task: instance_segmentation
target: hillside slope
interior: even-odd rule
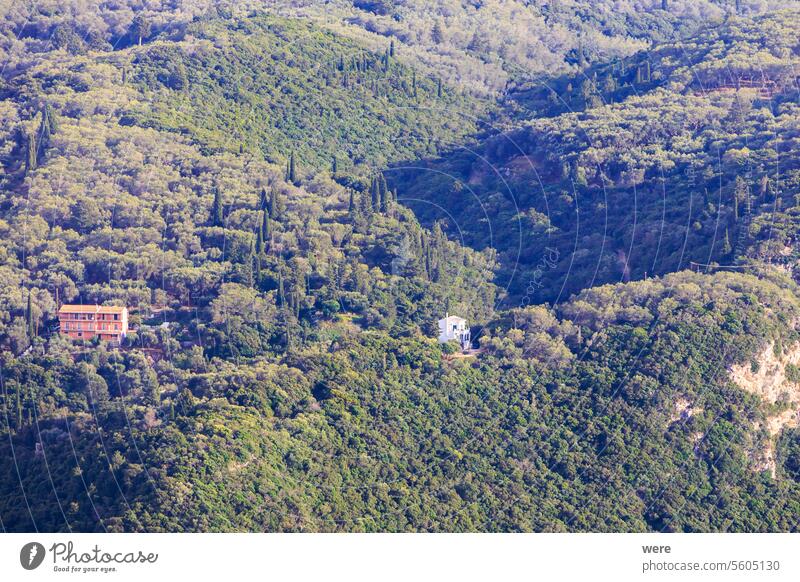
[[[773,262],[790,271],[794,269],[798,183],[797,144],[794,135],[798,121],[796,73],[799,13],[786,12],[755,19],[733,19],[692,39],[589,71],[587,75],[556,81],[545,96],[529,92],[522,101],[545,115],[526,122],[522,128],[492,136],[479,147],[469,146],[441,159],[403,165],[389,176],[420,217],[446,222],[452,234],[479,248],[494,247],[504,265],[499,284],[510,287],[512,296],[532,303],[562,300],[581,289],[606,282],[625,281],[690,268],[695,264],[742,267],[754,260]],[[433,200],[450,214],[438,212]]]
[[[31,389],[30,378],[37,377],[37,411],[0,444],[3,473],[0,513],[8,530],[147,531],[792,531],[800,504],[798,430],[762,431],[776,413],[775,404],[744,392],[726,372],[733,365],[747,366],[769,342],[788,351],[799,338],[785,326],[800,314],[793,284],[733,274],[710,276],[684,273],[656,281],[601,288],[583,294],[554,313],[540,307],[521,310],[487,329],[483,343],[487,351],[477,360],[450,360],[429,340],[392,338],[378,331],[340,339],[332,351],[312,344],[281,361],[209,361],[177,348],[172,358],[152,366],[136,351],[116,355],[96,349],[73,364],[62,344],[50,341],[47,355],[29,355],[3,366],[6,394]],[[84,385],[108,384],[110,397],[87,402]],[[161,386],[161,404],[148,400],[147,375]],[[761,463],[766,450],[777,456],[773,474]]]
[[[794,183],[767,174],[771,152],[793,151],[794,110],[786,85],[769,85],[775,108],[727,89],[697,96],[665,53],[634,97],[620,92],[615,105],[550,112],[509,133],[469,142],[492,104],[446,75],[392,50],[386,39],[335,32],[342,21],[310,22],[246,12],[176,10],[168,2],[147,10],[153,29],[131,28],[134,15],[123,3],[77,19],[79,36],[54,31],[72,4],[60,2],[15,42],[7,35],[0,101],[0,520],[6,531],[794,531],[800,511],[800,432],[796,426],[799,290],[792,277],[752,252],[790,261]],[[134,329],[121,348],[68,342],[57,334],[55,311],[65,301],[129,305]],[[492,221],[530,220],[522,233],[531,292],[499,311],[498,254],[508,278],[514,248],[506,225],[481,238],[482,209],[467,203],[472,189]],[[733,46],[788,50],[797,17],[727,23],[747,37]],[[686,265],[674,249],[683,234],[673,226],[688,214],[699,222],[685,256],[731,259],[740,272],[666,273]],[[436,341],[436,320],[448,312],[470,318],[478,349],[467,355]],[[592,268],[621,240],[632,245],[629,273]],[[422,226],[405,202],[430,219],[442,217],[419,209],[429,202],[449,211],[448,221]],[[718,217],[711,188],[700,215],[686,201],[720,179]],[[662,168],[670,197],[656,204],[652,165]],[[760,221],[782,215],[784,236],[755,230]],[[500,183],[513,184],[526,204],[512,212]],[[553,208],[548,216],[530,185],[538,174]],[[723,254],[710,230],[725,223],[731,249]],[[696,163],[696,184],[684,190],[680,168]],[[429,156],[435,157],[421,177],[402,166]],[[606,235],[585,214],[609,217]],[[798,54],[789,50],[773,57],[789,67]],[[528,304],[558,293],[563,299],[550,306]],[[457,144],[475,150],[485,161],[451,150]],[[648,279],[594,287],[593,282],[642,277]],[[463,228],[464,239],[446,237],[446,226]],[[575,268],[563,266],[572,236]],[[767,22],[786,34],[758,35]],[[642,266],[667,256],[659,269]],[[654,78],[660,69],[674,85]]]

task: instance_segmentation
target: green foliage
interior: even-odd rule
[[[778,358],[797,347],[798,289],[791,277],[800,174],[790,157],[780,180],[768,171],[774,152],[792,152],[797,109],[781,80],[795,57],[796,19],[732,22],[699,35],[681,63],[672,44],[613,63],[592,65],[604,54],[629,55],[651,38],[668,38],[688,26],[688,4],[674,0],[665,11],[634,13],[627,1],[603,22],[611,47],[572,42],[598,27],[601,13],[588,2],[532,4],[502,31],[524,30],[529,39],[499,32],[484,42],[487,25],[465,15],[464,3],[446,3],[441,23],[420,18],[422,3],[360,2],[353,10],[404,31],[425,31],[388,43],[346,27],[259,15],[230,17],[224,4],[198,20],[168,6],[134,14],[122,3],[116,27],[82,16],[67,25],[57,6],[26,29],[0,86],[0,438],[0,516],[7,531],[790,531],[795,527],[800,488],[797,431],[785,430],[777,439],[757,431],[773,410],[732,383],[724,371],[744,363],[757,375],[759,356],[771,342]],[[565,69],[590,67],[587,75],[554,80],[538,117],[509,132],[480,136],[478,163],[462,146],[491,109],[474,79],[493,89],[513,62]],[[57,306],[65,301],[126,304],[135,328],[121,347],[73,344],[57,334]],[[741,56],[755,52],[767,67],[778,105],[743,101],[723,90],[701,95],[686,74],[691,64],[718,82],[725,66],[747,67]],[[448,311],[468,318],[481,349],[476,356],[436,344],[436,321]],[[522,307],[497,313],[496,258],[496,244],[506,284],[517,256],[522,268],[510,286]],[[700,260],[733,260],[741,272],[671,273]],[[537,93],[517,91],[501,124],[541,101]],[[757,452],[775,445],[776,477],[758,470]],[[15,23],[9,12],[0,39],[6,57]],[[459,227],[474,250],[447,239],[448,228]],[[544,43],[532,23],[565,32]],[[427,229],[402,202],[417,197]],[[704,19],[719,17],[715,3],[701,2]],[[40,46],[55,25],[53,48]],[[473,7],[486,17],[496,2]],[[798,370],[789,364],[786,378],[797,383]],[[417,174],[387,164],[425,167]],[[453,81],[480,60],[460,86]],[[492,239],[481,229],[491,219]]]
[[[102,347],[71,360],[62,341],[52,340],[46,353],[4,362],[4,405],[20,408],[12,428],[15,456],[9,455],[7,439],[0,446],[3,469],[15,459],[38,527],[43,530],[99,528],[95,509],[109,531],[716,531],[791,530],[800,481],[766,479],[749,468],[751,419],[763,414],[754,399],[743,399],[718,369],[746,360],[800,311],[793,284],[731,274],[713,276],[685,273],[654,281],[590,290],[555,311],[540,307],[516,311],[514,330],[500,320],[485,329],[487,350],[479,363],[444,359],[432,340],[390,336],[381,330],[349,335],[342,327],[331,344],[319,338],[285,358],[245,358],[246,337],[231,343],[244,349],[236,361],[206,360],[197,345],[153,366],[139,351],[109,352]],[[273,316],[246,307],[259,297],[250,289],[230,284],[214,306],[215,317],[273,321]],[[2,482],[4,527],[14,532],[32,527],[15,478]],[[32,487],[41,478],[31,431],[41,436],[59,500],[50,487]],[[780,445],[786,471],[796,471],[796,447],[789,434]],[[679,398],[694,402],[695,414],[675,421],[674,406]],[[71,439],[65,438],[62,412],[50,419],[44,410],[69,411]],[[38,429],[25,420],[34,401],[39,408]],[[31,398],[19,396],[22,385],[33,391]],[[64,515],[56,509],[59,501],[72,509]],[[94,423],[107,427],[101,442]],[[725,508],[713,502],[725,494]],[[91,504],[83,483],[91,484]]]
[[[474,116],[486,108],[486,103],[457,94],[437,93],[436,81],[419,82],[421,95],[412,94],[412,70],[399,63],[389,69],[381,66],[382,55],[368,51],[351,41],[302,22],[271,17],[255,17],[242,20],[206,21],[189,26],[181,43],[156,43],[136,55],[132,66],[137,85],[147,96],[146,105],[127,111],[126,123],[193,135],[206,150],[238,150],[242,143],[246,151],[259,152],[273,162],[286,159],[286,152],[292,152],[287,167],[287,181],[297,184],[297,171],[290,177],[293,156],[315,170],[326,168],[334,155],[346,154],[350,166],[378,166],[414,156],[434,154],[476,130]]]
[[[390,175],[401,194],[427,225],[443,220],[452,234],[475,248],[493,246],[503,267],[497,282],[510,290],[510,304],[560,300],[590,285],[653,276],[689,268],[746,267],[763,260],[793,269],[798,257],[795,247],[800,181],[793,130],[800,112],[795,102],[793,72],[800,62],[793,48],[800,30],[796,11],[748,20],[734,20],[689,39],[622,62],[595,67],[567,84],[583,83],[575,99],[563,93],[559,111],[547,109],[547,115],[525,121],[520,128],[487,138],[478,148],[458,150],[420,168],[407,165]],[[598,86],[592,79],[616,74],[617,84],[628,87],[602,96],[607,105],[590,104]],[[631,88],[635,69],[647,73],[652,61],[652,81],[647,88]],[[540,99],[549,103],[549,93],[541,92]]]

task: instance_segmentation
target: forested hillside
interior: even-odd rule
[[[751,19],[737,19],[683,41],[607,65],[590,68],[585,74],[555,80],[538,90],[532,89],[514,96],[515,103],[538,116],[520,128],[488,138],[479,148],[471,147],[390,175],[420,216],[446,221],[453,232],[475,247],[490,245],[497,250],[504,268],[499,281],[511,287],[512,295],[535,303],[567,298],[576,291],[595,284],[643,278],[702,265],[744,266],[755,258],[793,269],[797,259],[795,250],[798,179],[796,127],[800,119],[797,104],[797,41],[800,25],[796,11]],[[435,200],[451,214],[446,217],[432,205],[413,203],[416,199]]]
[[[265,10],[282,15],[314,21],[320,26],[355,39],[372,50],[382,49],[390,42],[427,75],[440,77],[468,92],[482,95],[493,94],[530,77],[543,78],[634,53],[652,45],[688,35],[702,26],[717,24],[730,15],[752,16],[797,4],[795,0],[548,0],[539,3],[520,0],[494,0],[462,2],[455,0],[200,0],[129,2],[41,0],[34,3],[9,1],[0,2],[0,61],[6,63],[9,54],[15,62],[58,45],[71,51],[93,49],[119,49],[162,34],[179,35],[197,19],[243,17]]]
[[[497,0],[464,2],[455,0],[359,0],[321,3],[311,0],[287,9],[285,1],[272,3],[289,12],[318,18],[324,4],[324,20],[346,34],[359,36],[367,42],[382,37],[394,38],[421,66],[435,70],[448,79],[476,93],[497,92],[531,77],[548,77],[555,73],[581,69],[588,64],[630,55],[653,44],[685,36],[704,25],[719,23],[728,16],[736,14],[750,16],[794,4],[792,0],[765,1],[728,0],[550,0],[543,2],[530,2],[519,0]]]
[[[800,513],[800,359],[794,241],[800,177],[794,161],[799,14],[760,15],[778,2],[577,2],[330,2],[202,3],[11,2],[0,9],[0,496],[0,528],[12,531],[793,531]],[[56,309],[64,302],[129,306],[132,330],[120,348],[59,336]],[[436,341],[438,319],[447,312],[469,318],[475,341],[469,353]]]
[[[118,531],[650,531],[788,531],[795,527],[800,495],[800,450],[795,432],[782,433],[778,477],[759,471],[762,456],[777,438],[757,425],[787,405],[769,407],[732,384],[724,370],[733,363],[745,363],[768,340],[787,347],[798,339],[784,326],[799,315],[794,286],[783,281],[758,281],[750,276],[680,274],[660,281],[597,289],[553,312],[535,307],[512,313],[516,326],[499,321],[485,336],[486,353],[479,362],[448,360],[430,340],[394,338],[379,330],[339,338],[334,348],[316,341],[282,360],[204,360],[201,350],[182,351],[174,345],[171,358],[152,365],[137,350],[115,353],[93,348],[73,361],[64,343],[51,341],[45,355],[32,354],[4,365],[4,383],[11,397],[25,386],[20,423],[11,422],[14,440],[2,443],[3,493],[0,511],[7,529]],[[42,441],[45,454],[36,455],[34,443]]]

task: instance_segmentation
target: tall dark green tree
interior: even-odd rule
[[[280,220],[282,216],[284,208],[284,205],[281,192],[278,188],[274,188],[270,197],[269,210],[269,217],[273,220]]]
[[[15,393],[16,397],[16,424],[15,426],[18,431],[23,425],[23,403],[21,391],[22,387],[18,385]]]
[[[389,196],[390,196],[388,187],[387,182],[384,175],[381,173],[379,177],[378,183],[379,199],[379,210],[382,212],[387,212],[389,205]]]
[[[142,14],[140,12],[133,20],[130,30],[131,37],[141,46],[144,39],[150,36],[152,28],[150,21]]]
[[[271,222],[268,209],[265,209],[262,213],[261,230],[263,234],[263,239],[266,250],[268,243],[271,239],[272,234],[271,231]]]
[[[282,264],[278,269],[278,295],[277,299],[279,305],[283,306],[285,303],[285,286],[283,270]]]
[[[255,249],[256,255],[260,257],[264,250],[264,223],[262,219],[256,231],[256,244]]]
[[[750,198],[748,185],[745,179],[740,176],[736,176],[734,184],[734,216],[737,221],[739,219],[740,211],[740,204],[745,203],[745,212],[749,214],[750,210]]]
[[[288,164],[287,173],[287,181],[295,185],[298,185],[297,166],[296,161],[295,152],[293,151],[290,156]]]
[[[250,247],[245,266],[246,269],[247,285],[252,288],[255,286],[255,262],[257,258],[256,251],[256,243],[255,238],[251,238]]]
[[[44,150],[46,148],[50,145],[51,137],[51,131],[49,122],[48,122],[46,113],[43,110],[38,134],[39,138],[38,142],[38,146],[40,157]]]
[[[378,177],[374,176],[372,179],[370,191],[371,193],[371,209],[374,211],[380,211],[381,198],[380,195],[380,182]]]
[[[50,134],[54,135],[59,131],[59,126],[57,116],[50,103],[46,102],[44,108],[43,112],[48,125]]]
[[[434,25],[431,32],[431,38],[435,44],[440,44],[444,42],[444,30],[440,22],[438,20]]]
[[[212,225],[215,226],[220,227],[224,226],[224,215],[221,191],[218,186],[214,186],[214,197],[212,209]]]
[[[37,335],[36,330],[36,323],[34,317],[32,302],[32,294],[29,289],[27,300],[26,316],[28,336],[31,343],[33,342]]]
[[[26,138],[26,162],[25,171],[27,175],[37,168],[38,160],[36,136],[30,132]]]

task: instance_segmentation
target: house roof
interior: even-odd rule
[[[445,318],[440,320],[440,322],[448,322],[446,323],[453,322],[460,323],[464,322],[465,324],[466,320],[465,319],[457,316],[454,316],[450,315]]]
[[[64,305],[59,309],[59,313],[85,313],[122,314],[127,308],[120,306],[109,306],[87,305]]]

